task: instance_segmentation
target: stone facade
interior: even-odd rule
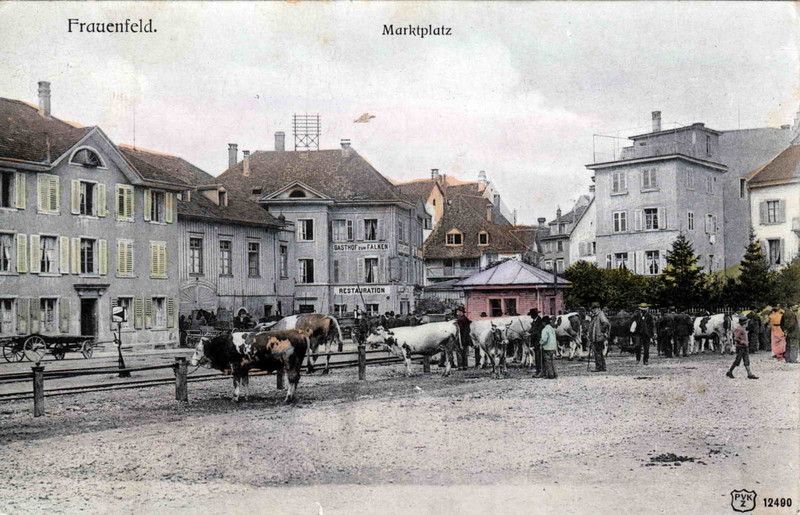
[[[585,261],[591,263],[596,263],[596,229],[597,213],[596,204],[592,198],[586,209],[574,225],[569,237],[569,257],[567,267],[579,261]]]

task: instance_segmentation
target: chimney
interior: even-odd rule
[[[557,211],[556,213],[557,217],[555,218],[560,218],[562,214],[562,212],[559,205],[559,207],[557,207]]]
[[[50,82],[44,81],[40,81],[38,84],[39,106],[39,114],[44,117],[50,117],[51,109]]]
[[[281,131],[277,131],[274,136],[275,138],[275,151],[280,152],[285,152],[285,133]]]
[[[439,173],[439,169],[433,168],[431,170],[431,178],[434,179],[439,179],[440,175]]]
[[[351,151],[351,146],[350,139],[342,139],[341,142],[342,156],[345,157],[349,156]]]
[[[228,153],[229,163],[229,168],[235,166],[238,161],[238,145],[235,143],[229,143]]]
[[[653,111],[652,114],[652,132],[657,132],[661,131],[661,112],[659,111]]]
[[[539,226],[544,226],[546,222],[546,218],[542,217],[539,217],[537,220]]]
[[[247,177],[251,176],[250,175],[250,162],[249,164],[250,156],[250,151],[244,149],[243,154],[243,175]]]
[[[491,205],[487,205],[486,208],[486,218],[488,222],[492,223],[493,221],[493,213],[494,207]]]
[[[485,184],[488,182],[486,176],[486,172],[484,171],[480,171],[478,175],[478,181],[484,184]]]

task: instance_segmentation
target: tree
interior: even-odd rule
[[[683,309],[691,306],[704,299],[704,283],[702,271],[698,265],[699,257],[695,254],[693,246],[682,232],[673,243],[672,250],[668,253],[666,266],[661,276],[662,286],[660,290],[661,305],[672,306]]]
[[[760,244],[756,239],[754,231],[751,227],[749,238],[749,243],[744,257],[740,264],[741,273],[735,291],[738,304],[756,309],[761,307],[772,301],[772,278],[769,272],[769,265]]]
[[[603,271],[594,264],[581,260],[567,268],[564,273],[564,277],[572,283],[571,287],[566,291],[565,298],[566,305],[571,307],[588,306],[593,302],[598,302],[605,303],[607,299],[606,283]]]
[[[772,292],[772,302],[780,303],[785,307],[800,304],[800,258],[795,258],[792,263],[775,274]]]
[[[649,293],[651,286],[651,279],[643,276],[637,275],[625,268],[603,270],[607,287],[607,295],[604,304],[612,308],[617,309],[624,308],[628,309],[649,300]]]

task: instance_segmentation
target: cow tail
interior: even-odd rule
[[[331,316],[330,315],[331,320],[332,320],[336,327],[338,339],[339,342],[342,342],[343,340],[341,329],[338,321],[335,317]]]
[[[461,331],[458,325],[456,323],[456,339],[457,347],[459,350],[463,349],[462,343],[461,332]]]

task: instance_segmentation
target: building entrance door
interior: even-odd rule
[[[80,323],[81,335],[84,336],[97,336],[97,299],[81,299]]]

